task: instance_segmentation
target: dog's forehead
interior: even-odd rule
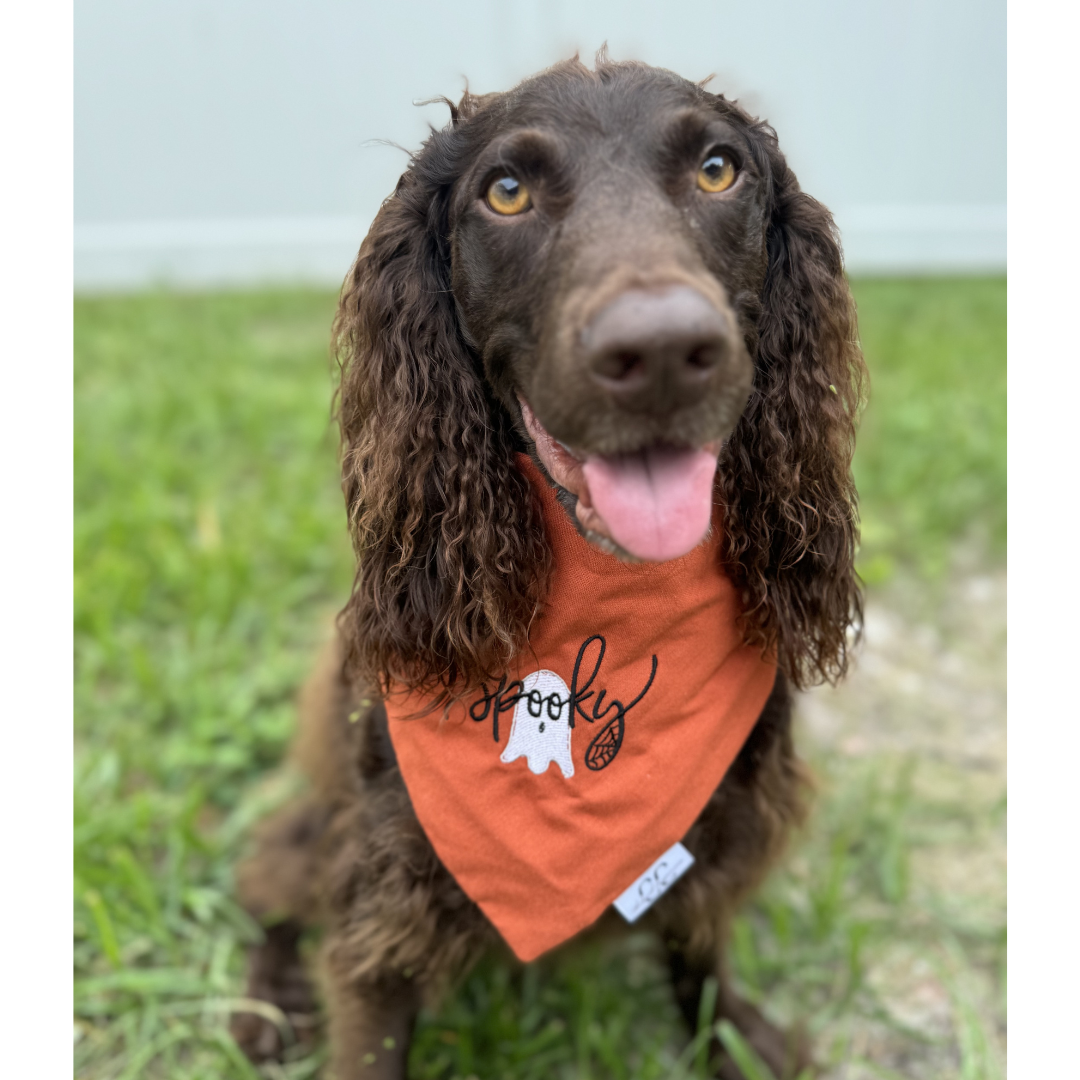
[[[529,128],[547,129],[567,142],[580,143],[585,150],[597,144],[597,140],[625,139],[645,140],[662,134],[677,118],[697,114],[703,123],[721,116],[716,107],[719,99],[702,91],[697,85],[665,71],[641,67],[629,70],[611,78],[569,78],[555,74],[545,74],[529,80],[504,96],[498,119],[498,129]]]
[[[756,156],[742,113],[729,102],[667,72],[645,68],[616,80],[537,77],[498,97],[451,137],[457,144],[457,176],[447,173],[444,180],[457,188],[456,213],[461,213],[478,180],[495,167],[539,167],[551,177],[559,175],[562,183],[578,185],[594,170],[608,170],[607,179],[632,184],[640,169],[667,174],[673,163],[703,151],[710,140],[745,147],[744,162],[754,173]]]

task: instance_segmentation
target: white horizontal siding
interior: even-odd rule
[[[342,282],[369,224],[364,218],[345,216],[170,220],[77,224],[75,228],[75,287],[81,291],[110,291],[138,289],[156,285],[193,288],[281,283],[301,283],[337,287]],[[1006,207],[989,205],[861,205],[836,212],[848,268],[851,273],[1003,272],[1006,259]]]
[[[75,8],[75,283],[79,289],[139,288],[158,282],[197,286],[295,280],[337,284],[345,273],[366,226],[402,171],[406,158],[388,142],[414,151],[432,125],[446,124],[446,106],[412,104],[442,94],[458,97],[467,77],[474,92],[499,90],[579,49],[586,60],[605,39],[615,59],[638,58],[695,79],[717,72],[709,88],[735,98],[776,127],[784,152],[806,190],[835,210],[852,271],[1001,270],[1005,260],[1005,0],[915,0],[871,5],[862,0],[759,0],[752,4],[721,0],[592,0],[588,5],[562,0],[409,0],[168,0],[82,0]]]

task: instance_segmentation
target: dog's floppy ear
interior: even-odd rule
[[[509,417],[487,394],[475,359],[462,336],[450,285],[447,209],[454,173],[452,162],[439,161],[438,132],[413,162],[377,215],[342,290],[333,333],[342,374],[337,405],[342,440],[342,481],[358,566],[351,599],[339,618],[352,674],[372,685],[446,690],[474,686],[500,669],[521,641],[533,613],[546,568],[547,548],[528,483],[515,465]]]
[[[846,668],[848,627],[861,624],[861,593],[853,562],[858,538],[856,496],[851,470],[856,418],[866,374],[858,342],[854,305],[843,270],[841,253],[830,212],[802,191],[777,146],[775,134],[764,123],[756,129],[772,183],[767,244],[768,265],[759,324],[755,381],[750,401],[727,446],[721,476],[727,510],[726,559],[742,590],[750,640],[777,647],[781,664],[797,686],[840,676]]]

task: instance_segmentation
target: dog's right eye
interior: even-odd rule
[[[531,198],[528,189],[518,181],[507,176],[495,179],[490,185],[487,191],[486,200],[491,209],[502,215],[515,215],[524,212],[531,204]]]

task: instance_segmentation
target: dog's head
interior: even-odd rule
[[[767,263],[768,170],[746,122],[735,111],[683,80],[642,68],[615,70],[612,77],[583,80],[572,69],[557,69],[482,109],[460,132],[472,152],[447,204],[452,287],[465,333],[499,402],[513,417],[522,414],[524,438],[532,441],[549,475],[577,497],[576,518],[591,537],[602,538],[618,553],[659,561],[679,557],[700,542],[709,524],[717,454],[738,421],[754,379],[752,359]]]
[[[601,61],[594,72],[572,60],[501,94],[463,98],[446,129],[432,134],[378,214],[343,291],[335,332],[343,369],[340,396],[345,491],[360,567],[342,625],[359,676],[460,690],[494,674],[521,644],[544,588],[549,558],[535,503],[512,455],[526,449],[545,467],[577,525],[591,541],[623,557],[662,560],[678,557],[703,540],[717,496],[724,506],[724,558],[744,597],[746,639],[775,648],[796,683],[844,669],[846,628],[858,613],[859,597],[852,565],[856,531],[850,455],[862,374],[853,310],[829,213],[800,191],[771,130],[732,103],[664,70]]]

